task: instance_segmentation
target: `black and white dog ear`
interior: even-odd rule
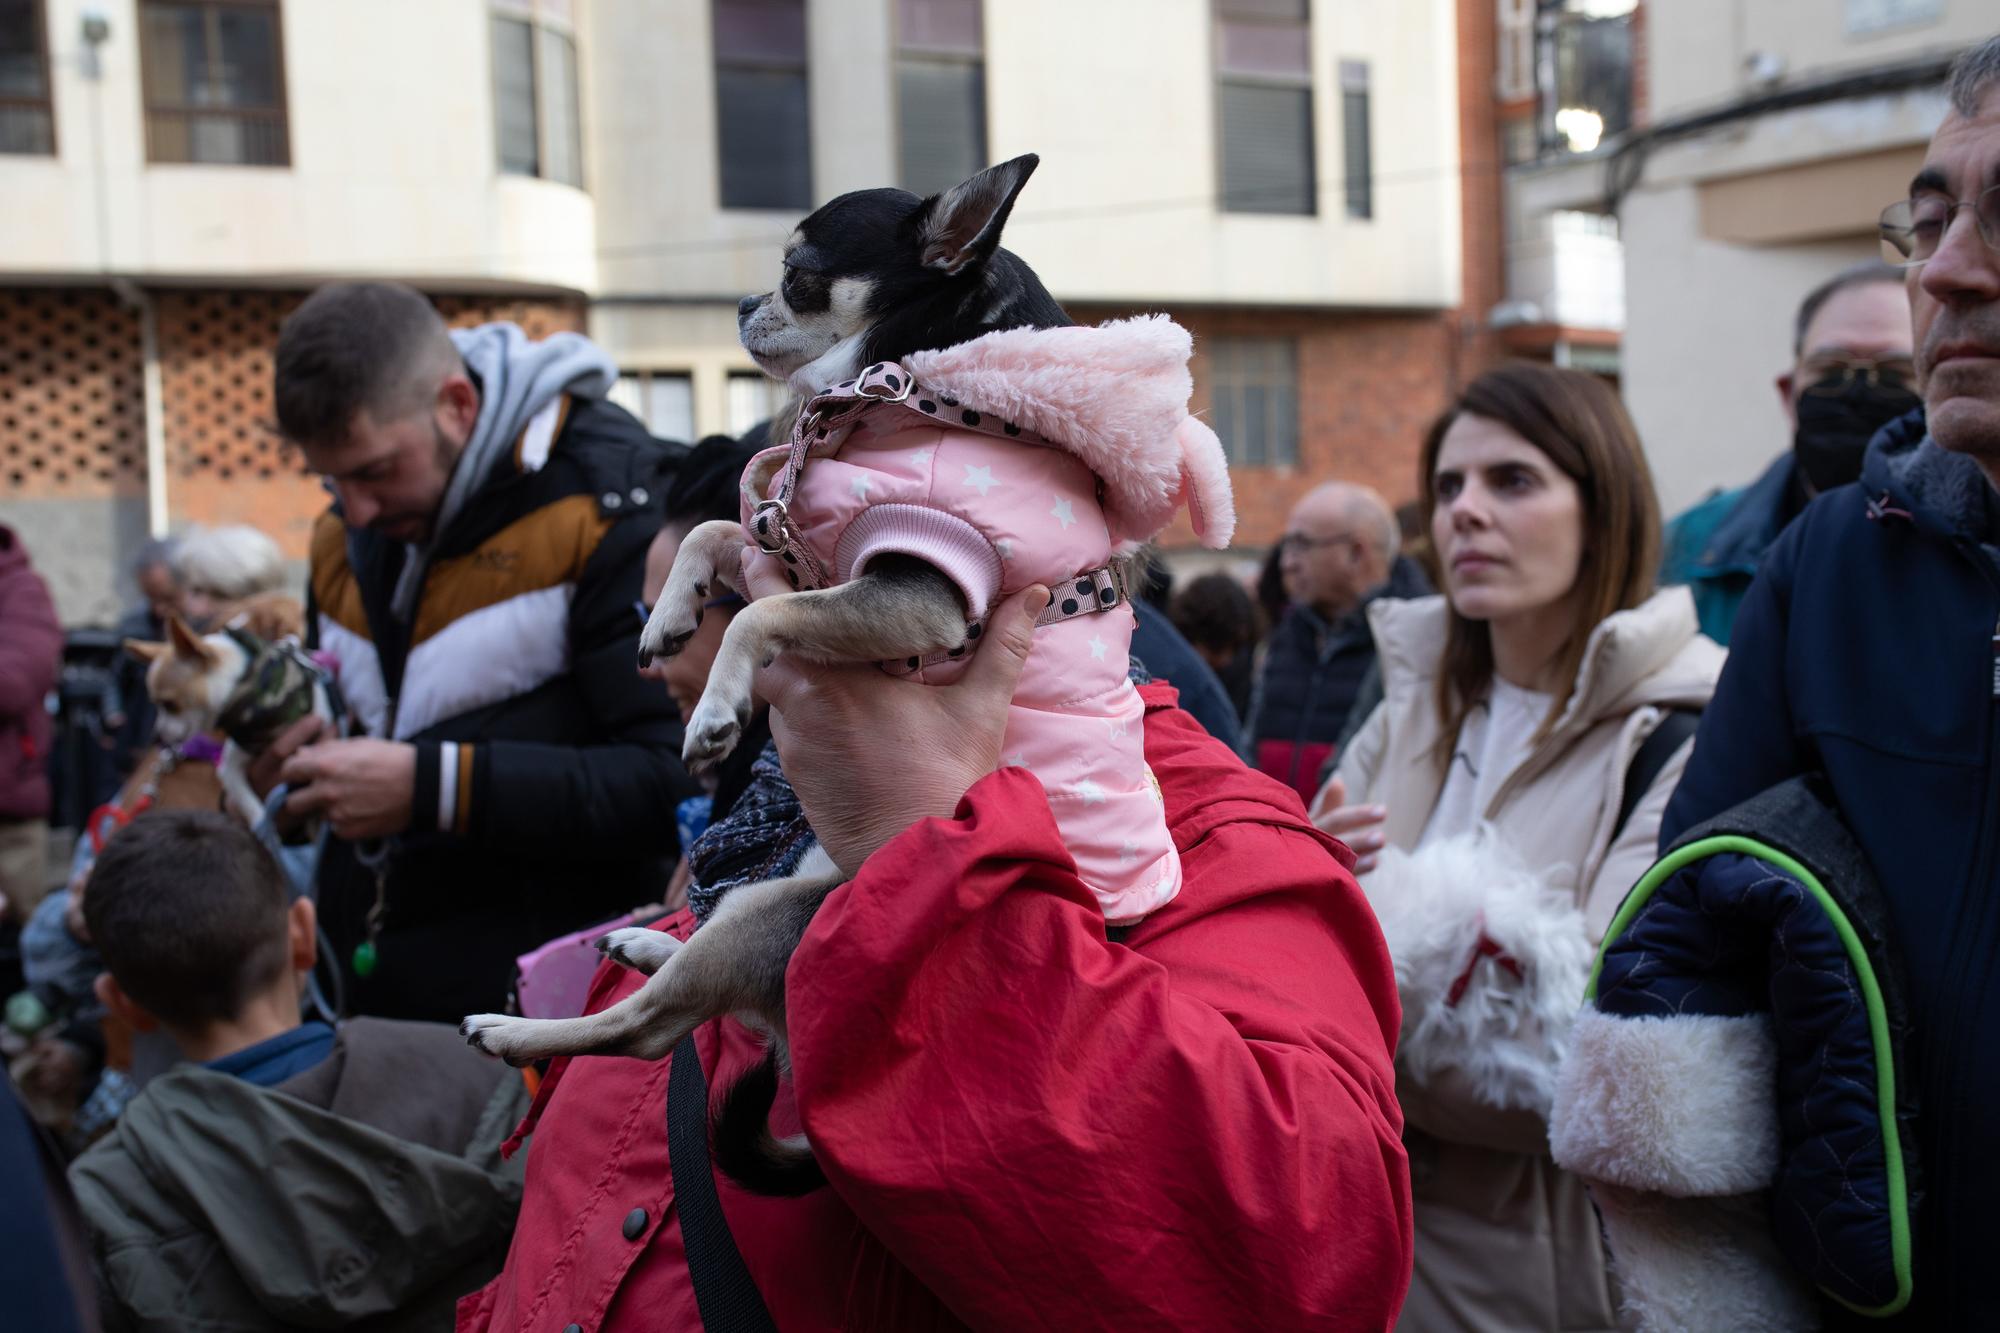
[[[926,202],[926,213],[921,231],[921,264],[955,275],[969,266],[984,263],[998,247],[1000,235],[1016,198],[1039,162],[1037,154],[1026,154],[987,169]]]

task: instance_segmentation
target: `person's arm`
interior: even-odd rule
[[[578,581],[570,617],[572,682],[589,718],[575,746],[502,739],[455,746],[428,742],[418,744],[412,827],[420,831],[440,830],[464,834],[490,846],[529,848],[558,843],[583,858],[606,859],[671,852],[676,844],[673,806],[698,790],[679,761],[683,729],[662,685],[637,675],[638,602],[646,548],[653,534],[648,524],[628,519],[611,525]],[[439,799],[444,783],[463,790],[448,812]]]
[[[957,1313],[993,1327],[1388,1327],[1408,1282],[1413,1224],[1389,1052],[1399,1020],[1392,971],[1371,913],[1329,842],[1289,815],[1183,712],[1149,711],[1145,746],[1181,847],[1186,902],[1140,924],[1123,945],[1108,944],[1100,911],[1064,849],[1038,780],[1019,769],[986,774],[958,802],[879,841],[843,830],[828,850],[859,872],[821,908],[786,974],[791,1055],[801,1120],[830,1181],[871,1232]],[[794,704],[801,689],[887,690],[905,685],[877,675],[880,685],[817,681],[773,693],[788,770],[840,769],[840,797],[871,805],[886,763],[914,782],[942,766],[925,740],[946,727],[853,708],[801,737]],[[987,654],[1007,640],[1000,617],[962,687],[909,687],[940,696],[973,689]],[[833,783],[815,774],[797,784],[816,829]],[[963,718],[958,752],[989,749]]]
[[[1693,753],[1661,819],[1657,846],[1662,852],[1688,829],[1793,776],[1809,771],[1816,763],[1795,731],[1786,679],[1785,660],[1791,590],[1801,548],[1816,515],[1811,510],[1793,523],[1766,557],[1734,622],[1728,658],[1696,735]]]
[[[61,626],[44,581],[30,571],[10,581],[4,602],[0,602],[0,716],[20,717],[44,706],[44,700],[58,678],[63,642]]]

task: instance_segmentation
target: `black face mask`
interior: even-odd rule
[[[1802,476],[1815,494],[1858,480],[1867,443],[1882,426],[1922,404],[1922,400],[1914,391],[1900,385],[1836,376],[1818,382],[1798,399],[1794,451]]]

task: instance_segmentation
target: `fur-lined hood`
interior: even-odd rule
[[[1868,500],[1880,506],[1883,517],[1907,519],[1923,531],[1948,539],[1992,540],[1996,502],[1992,485],[1972,457],[1944,450],[1927,433],[1925,413],[1918,409],[1886,425],[1873,439],[1865,456],[1861,486]]]
[[[1234,533],[1235,511],[1224,452],[1212,429],[1190,415],[1192,335],[1164,315],[1146,315],[1090,326],[1001,330],[949,348],[910,354],[903,364],[924,388],[953,396],[1025,427],[1079,457],[1102,481],[1105,511],[1114,540],[1128,549],[1155,536],[1185,503],[1204,546],[1226,548]]]

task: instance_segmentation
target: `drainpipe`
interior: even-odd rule
[[[143,364],[142,372],[149,536],[162,539],[169,534],[170,524],[167,490],[167,456],[164,425],[164,401],[156,307],[150,295],[127,277],[111,277],[109,286],[122,302],[137,311],[140,320]]]

